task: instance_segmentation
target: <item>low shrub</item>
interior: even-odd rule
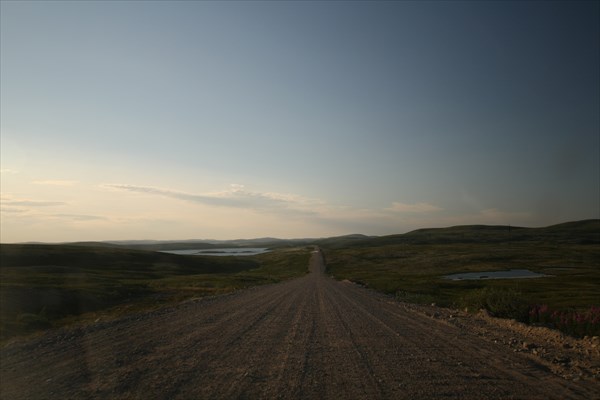
[[[508,318],[523,322],[527,322],[528,318],[529,303],[521,293],[513,289],[508,289],[489,287],[474,290],[461,298],[461,306],[474,310],[485,309],[493,316],[501,318]]]
[[[425,304],[429,304],[436,303],[436,298],[432,295],[424,293],[417,293],[402,291],[398,291],[395,295],[396,299],[399,301],[410,303]]]
[[[38,313],[23,313],[18,316],[16,322],[18,329],[28,332],[44,329],[50,328],[52,325],[47,315],[45,308]]]

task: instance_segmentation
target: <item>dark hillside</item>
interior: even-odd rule
[[[0,339],[22,333],[50,327],[55,321],[68,316],[76,316],[120,305],[124,306],[141,301],[154,304],[167,298],[180,296],[181,291],[176,288],[169,289],[168,280],[190,281],[195,278],[201,282],[211,280],[210,276],[225,276],[260,267],[260,263],[254,258],[184,256],[155,252],[105,247],[88,247],[73,245],[1,244],[0,249]],[[166,289],[160,289],[160,285],[166,285]]]
[[[252,260],[235,258],[219,259],[194,256],[184,256],[158,252],[116,248],[112,247],[90,247],[74,245],[46,245],[16,244],[0,244],[0,268],[15,267],[58,266],[72,268],[118,270],[136,271],[142,273],[152,274],[153,269],[160,274],[160,268],[167,268],[172,272],[177,272],[182,274],[193,273],[218,273],[235,272],[252,268],[257,266]]]
[[[589,219],[591,220],[586,220],[563,223],[543,228],[537,228],[535,233],[546,240],[552,240],[583,244],[600,244],[600,219]]]
[[[355,244],[359,244],[374,238],[372,237],[360,234],[351,234],[347,235],[314,240],[314,243],[320,246],[329,247],[338,247],[351,246]]]
[[[320,242],[324,247],[339,248],[348,246],[365,247],[382,246],[402,244],[443,244],[466,243],[496,243],[519,242],[525,241],[530,242],[583,244],[600,244],[600,219],[569,222],[542,228],[529,228],[509,226],[471,225],[458,226],[443,228],[436,228],[420,229],[406,233],[351,241],[324,241]]]

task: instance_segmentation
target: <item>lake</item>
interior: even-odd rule
[[[502,271],[498,271],[476,272],[455,274],[444,276],[445,279],[456,280],[474,280],[497,279],[508,279],[531,278],[537,278],[550,276],[544,274],[536,273],[526,269],[512,269],[510,270]]]
[[[267,248],[216,248],[214,249],[202,249],[180,250],[166,250],[161,252],[173,254],[184,255],[190,255],[213,256],[250,256],[265,253],[271,251]]]

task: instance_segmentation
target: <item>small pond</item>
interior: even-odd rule
[[[454,280],[474,280],[497,279],[510,279],[533,278],[547,277],[548,275],[538,273],[525,269],[510,269],[512,270],[500,271],[496,271],[476,272],[455,274],[444,276],[445,279]]]

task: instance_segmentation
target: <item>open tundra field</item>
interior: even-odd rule
[[[0,252],[0,338],[4,339],[67,324],[110,318],[140,310],[153,308],[194,297],[221,294],[252,286],[270,283],[305,275],[309,254],[307,249],[288,249],[250,257],[215,257],[185,256],[156,252],[104,246],[17,244],[1,244]]]
[[[600,324],[600,269],[600,220],[588,220],[535,229],[500,226],[465,226],[441,229],[423,229],[406,234],[368,239],[351,243],[332,242],[323,246],[327,261],[328,273],[340,280],[348,280],[391,295],[403,301],[475,310],[484,308],[499,316],[528,321],[530,314],[541,307],[549,313],[579,313],[580,318],[599,319],[593,332],[572,332],[596,334]],[[544,276],[536,278],[457,280],[446,279],[447,274],[470,273],[486,278],[493,276],[492,271],[528,270]]]
[[[280,246],[279,250],[251,257],[208,257],[168,254],[149,250],[163,249],[166,243],[142,250],[139,243],[129,244],[132,248],[106,243],[80,243],[67,245],[15,244],[0,244],[0,340],[63,325],[104,319],[197,297],[221,294],[261,284],[278,282],[304,275],[311,245],[320,245],[327,263],[327,273],[339,280],[348,280],[394,296],[400,301],[475,310],[486,308],[496,315],[531,322],[544,322],[551,327],[550,313],[577,312],[589,320],[589,310],[600,305],[600,220],[587,220],[534,229],[503,226],[463,226],[439,229],[423,229],[405,234],[380,237],[353,235],[317,240],[282,241],[273,239],[261,240],[262,245]],[[457,273],[475,273],[487,277],[491,272],[523,269],[544,275],[536,279],[452,280],[443,277]],[[197,243],[178,243],[177,247],[203,246]],[[529,321],[532,310],[537,310],[536,321]],[[598,334],[580,329],[575,334]],[[540,315],[539,309],[549,314]]]

